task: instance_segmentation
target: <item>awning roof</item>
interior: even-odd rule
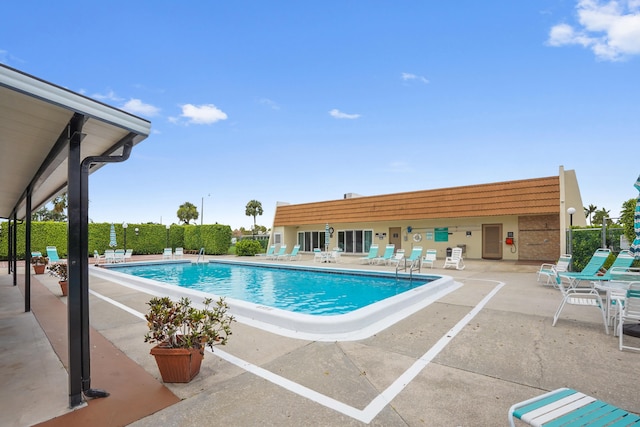
[[[11,217],[15,207],[18,220],[27,217],[25,196],[28,188],[32,183],[32,207],[34,211],[65,190],[67,183],[67,169],[68,141],[65,134],[68,125],[74,114],[81,114],[88,119],[82,129],[83,137],[81,145],[82,159],[88,156],[117,155],[122,152],[121,141],[127,136],[133,134],[134,145],[145,139],[150,133],[150,122],[120,110],[0,64],[0,218]],[[96,170],[102,165],[94,165],[90,173]]]

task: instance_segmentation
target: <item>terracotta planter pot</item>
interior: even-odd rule
[[[189,382],[199,373],[204,354],[203,349],[199,349],[193,348],[189,349],[177,348],[169,348],[158,346],[151,348],[150,353],[154,356],[163,380],[163,382],[172,383],[185,383]]]
[[[34,264],[33,266],[35,274],[44,274],[44,273],[46,266],[47,265],[40,265]]]
[[[68,294],[68,281],[59,281],[59,284],[61,288],[62,294],[62,296],[67,296]]]

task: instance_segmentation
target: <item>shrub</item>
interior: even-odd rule
[[[210,298],[204,299],[204,309],[198,309],[193,307],[189,298],[184,297],[175,302],[168,297],[154,297],[148,302],[149,310],[145,317],[148,323],[149,330],[145,335],[145,342],[156,343],[169,348],[200,348],[206,345],[213,349],[213,345],[225,345],[231,333],[231,323],[235,321],[234,317],[227,314],[229,308],[223,297],[215,301]]]
[[[263,248],[259,241],[246,239],[240,241],[236,243],[236,256],[254,256],[259,253],[263,253]]]

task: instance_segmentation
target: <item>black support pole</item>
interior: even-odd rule
[[[26,215],[25,238],[25,289],[24,302],[25,312],[30,312],[31,294],[31,272],[30,268],[31,262],[31,220],[32,198],[32,190],[29,188],[26,199]]]
[[[69,403],[72,408],[83,404],[84,398],[82,393],[84,380],[83,373],[83,342],[85,333],[88,341],[88,320],[85,325],[84,312],[83,289],[87,284],[83,283],[82,264],[82,241],[81,237],[82,221],[80,212],[81,200],[81,132],[84,121],[84,116],[76,114],[71,120],[68,126],[69,147],[68,154],[68,273],[68,298],[67,302],[68,314],[69,380]]]
[[[18,225],[17,220],[17,214],[14,210],[13,219],[13,237],[12,235],[13,255],[12,261],[13,269],[12,267],[13,275],[13,285],[17,287],[17,229]]]
[[[12,218],[9,216],[7,224],[8,231],[7,240],[8,251],[7,274],[11,274],[13,270],[13,225]]]

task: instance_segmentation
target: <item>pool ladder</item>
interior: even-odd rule
[[[407,267],[406,259],[404,259],[404,265],[405,266],[401,267],[399,262],[397,266],[396,267],[396,280],[398,279],[398,275],[399,271],[404,271],[409,270],[409,277],[411,281],[412,279],[412,274],[414,270],[420,272],[420,263],[419,259],[416,263],[417,265],[414,266],[413,263],[408,266]]]
[[[199,264],[202,257],[202,261],[203,263],[205,262],[204,257],[205,247],[201,248],[198,254],[197,261],[196,259],[196,264]]]

